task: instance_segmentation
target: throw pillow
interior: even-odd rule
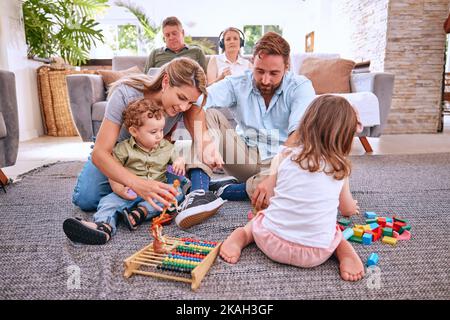
[[[312,81],[312,83],[317,95],[328,93],[350,93],[350,76],[355,64],[353,61],[344,59],[323,59],[310,57],[304,60],[299,71],[300,74],[305,76]]]
[[[130,68],[129,69],[117,71],[107,70],[97,70],[98,74],[100,74],[101,75],[103,80],[106,87],[108,87],[114,82],[127,75],[138,73],[142,73],[140,69],[136,66],[134,66]]]

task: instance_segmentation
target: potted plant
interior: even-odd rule
[[[91,47],[95,46],[96,41],[104,42],[104,38],[101,30],[95,29],[98,24],[93,18],[99,11],[108,7],[107,0],[26,0],[23,4],[23,12],[26,40],[29,48],[28,53],[29,57],[51,58],[53,56],[59,56],[72,65],[79,66],[87,61]]]

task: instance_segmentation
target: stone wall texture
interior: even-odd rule
[[[441,115],[441,105],[442,83],[445,61],[445,53],[446,35],[442,28],[449,11],[449,0],[341,0],[341,12],[350,15],[353,19],[351,34],[353,58],[357,60],[371,60],[371,71],[383,71],[395,74],[395,81],[392,105],[387,126],[384,133],[433,133],[438,131]]]

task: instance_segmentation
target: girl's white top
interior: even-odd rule
[[[269,207],[265,211],[265,217],[262,224],[273,233],[286,240],[303,245],[320,248],[329,248],[334,238],[336,230],[336,224],[339,202],[339,196],[342,189],[344,180],[335,180],[332,175],[327,175],[322,171],[312,173],[303,169],[295,162],[291,160],[293,154],[298,154],[300,148],[296,148],[279,164],[276,186],[274,190],[274,195],[271,199]]]

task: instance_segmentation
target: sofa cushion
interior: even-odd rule
[[[350,93],[350,76],[355,64],[353,61],[344,59],[331,59],[307,58],[303,63],[300,69],[300,74],[305,76],[310,79],[317,94],[334,93]]]
[[[134,66],[128,69],[119,71],[105,70],[97,70],[98,74],[100,74],[101,75],[104,82],[104,85],[107,87],[111,85],[114,82],[127,75],[138,73],[142,73],[142,71],[136,66]]]
[[[335,94],[336,95],[341,96],[345,98],[359,111],[361,122],[364,127],[370,127],[380,125],[380,117],[379,102],[377,96],[371,92],[356,92],[358,93]]]
[[[336,59],[340,58],[340,55],[335,53],[327,53],[313,52],[309,52],[307,53],[300,53],[292,54],[290,57],[290,69],[293,73],[298,74],[301,67],[304,61],[309,58],[332,59]]]
[[[0,112],[0,139],[5,138],[7,135],[7,131],[6,126],[2,112]]]
[[[101,102],[97,102],[92,105],[92,121],[102,121],[104,117],[107,101],[99,101]]]

